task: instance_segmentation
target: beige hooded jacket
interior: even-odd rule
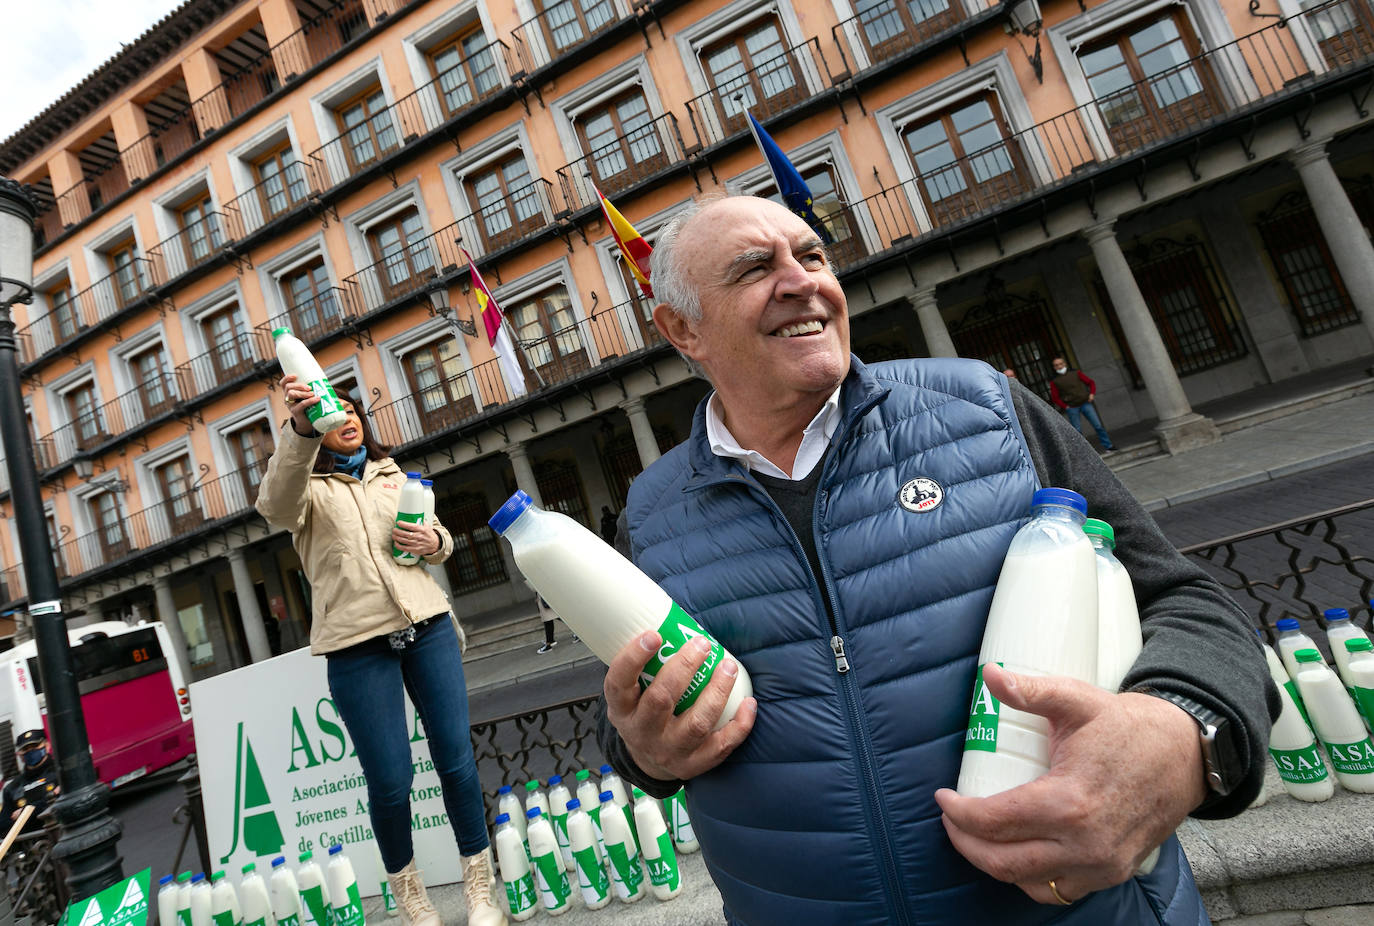
[[[362,481],[341,473],[318,475],[311,473],[321,440],[300,435],[287,423],[261,484],[255,508],[273,527],[289,530],[312,592],[311,653],[318,655],[336,651],[451,610],[449,600],[432,576],[419,564],[405,566],[393,560],[391,535],[405,474],[390,457],[366,462]],[[437,566],[451,555],[454,543],[448,531],[436,521],[433,525],[441,540],[440,549],[423,560]],[[454,619],[461,642],[465,637]]]

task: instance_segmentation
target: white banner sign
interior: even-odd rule
[[[294,870],[300,852],[314,850],[317,863],[326,864],[328,847],[341,842],[354,867],[363,896],[377,895],[382,876],[369,816],[366,782],[351,739],[329,695],[325,659],[302,649],[190,685],[202,792],[212,865],[230,872],[236,882],[242,865],[253,861],[264,878],[270,874],[270,859],[283,854]],[[459,881],[462,866],[420,719],[407,698],[405,703],[414,772],[411,799],[415,860],[429,886]]]

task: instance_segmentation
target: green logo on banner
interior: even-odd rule
[[[632,845],[628,843],[621,844],[608,844],[607,851],[617,882],[623,885],[629,898],[639,893],[643,878],[643,873],[637,854],[632,856],[630,852]]]
[[[983,666],[980,665],[977,672],[974,692],[964,747],[965,751],[981,751],[996,752],[1000,703],[987,688],[983,678]]]
[[[677,860],[673,847],[671,835],[666,832],[657,837],[656,846],[659,854],[657,859],[645,857],[645,861],[652,884],[659,886],[667,885],[671,888],[676,889],[680,882]]]
[[[259,857],[280,853],[285,843],[275,812],[270,809],[271,801],[250,742],[244,733],[244,723],[239,722],[237,732],[236,771],[234,805],[233,844],[220,860],[221,864],[227,864],[239,845],[240,823],[244,848]]]
[[[1317,745],[1314,741],[1310,746],[1304,749],[1290,750],[1270,749],[1271,756],[1282,779],[1292,783],[1311,783],[1325,780],[1328,776],[1327,768],[1321,756]]]
[[[527,871],[523,876],[513,880],[505,880],[505,889],[510,912],[514,915],[521,913],[531,908],[536,904],[538,899],[534,883],[533,873]]]
[[[1374,742],[1367,738],[1361,741],[1345,744],[1323,742],[1334,768],[1339,772],[1350,774],[1367,774],[1374,773]]]
[[[711,648],[702,664],[689,681],[686,689],[675,707],[674,714],[680,714],[691,707],[712,676],[724,655],[723,647],[674,601],[667,617],[658,629],[663,642],[656,654],[650,658],[639,678],[643,688],[647,688],[669,658],[692,639],[699,636],[709,640]]]
[[[144,926],[147,921],[149,909],[148,901],[151,872],[148,868],[103,890],[91,897],[72,903],[68,908],[65,920],[66,926]]]

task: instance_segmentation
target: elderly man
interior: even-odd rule
[[[685,646],[641,693],[637,675],[660,642],[648,631],[621,650],[606,672],[601,743],[617,770],[653,795],[668,795],[685,780],[692,820],[730,922],[741,924],[1197,924],[1208,919],[1173,831],[1186,815],[1225,816],[1245,808],[1260,787],[1274,693],[1247,618],[1215,583],[1177,554],[1090,448],[1047,406],[984,364],[958,360],[914,360],[866,366],[850,355],[846,299],[816,233],[784,207],[757,198],[731,197],[689,207],[662,230],[653,257],[656,326],[715,388],[697,409],[690,438],[634,480],[622,531],[632,558],[749,668],[755,692],[727,726],[713,730],[736,669],[728,661],[686,713],[671,712],[705,649]],[[1087,496],[1093,514],[1113,523],[1140,602],[1146,644],[1120,695],[1064,678],[1019,677],[988,666],[985,683],[1002,702],[1049,718],[1052,769],[1036,782],[987,799],[954,794],[981,637],[1003,556],[1040,485],[1071,487]],[[1160,862],[1149,876],[1133,876],[1142,859],[1162,843]]]

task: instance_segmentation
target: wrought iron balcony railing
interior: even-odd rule
[[[490,253],[515,244],[546,228],[555,221],[555,217],[566,211],[566,207],[555,199],[554,187],[550,182],[541,178],[536,179],[495,199],[457,221],[461,241],[472,243],[468,250],[476,256]]]
[[[77,224],[129,189],[131,185],[119,155],[115,154],[104,160],[102,164],[89,173],[83,173],[82,179],[56,197],[55,204],[64,227]]]
[[[688,101],[686,106],[693,129],[704,144],[714,145],[732,136],[748,131],[746,110],[761,120],[774,116],[832,86],[834,81],[817,39],[813,37],[733,75],[710,90]]]
[[[96,325],[146,297],[153,286],[152,263],[145,258],[136,258],[132,263],[116,270],[75,294],[66,306],[40,315],[16,333],[23,364],[31,363],[88,328]]]
[[[312,189],[307,180],[307,172],[302,162],[293,160],[286,164],[279,173],[262,180],[223,205],[224,227],[228,242],[238,241],[278,216],[286,213],[307,201],[312,192],[321,192]]]
[[[518,59],[524,72],[533,72],[590,41],[629,15],[620,5],[619,0],[557,0],[543,4],[544,9],[533,18],[520,24],[513,32]]]
[[[866,6],[862,11],[831,28],[836,47],[840,50],[843,66],[853,74],[928,42],[944,33],[957,30],[969,17],[967,5],[961,0],[879,0]],[[978,12],[998,6],[1001,0],[980,0]]]
[[[199,219],[185,226],[179,231],[148,250],[147,256],[152,265],[154,283],[159,286],[208,261],[218,253],[225,243],[224,231],[225,219],[223,212],[208,211]]]
[[[340,0],[313,17],[303,20],[300,28],[269,48],[276,70],[284,84],[293,80],[321,61],[337,52],[368,30],[371,25],[362,0]]]
[[[147,133],[120,151],[120,157],[133,183],[149,177],[165,164],[188,151],[203,138],[191,106],[187,105],[163,121],[151,125]]]
[[[308,345],[330,333],[338,330],[362,313],[355,309],[351,291],[335,287],[330,287],[292,307],[286,312],[272,316],[269,320],[254,327],[253,337],[258,356],[269,361],[275,358],[275,346],[271,333],[278,328],[289,327],[293,334]]]
[[[255,351],[255,341],[248,333],[243,332],[225,339],[204,352],[178,365],[174,372],[180,395],[184,401],[191,401],[221,386],[232,382],[254,370],[256,365],[276,356],[272,350],[262,353]]]
[[[465,263],[457,239],[461,234],[460,223],[454,222],[427,236],[412,242],[342,280],[340,288],[348,293],[348,304],[363,312],[373,311],[393,301],[422,292],[438,278],[455,274]]]
[[[684,143],[677,119],[672,113],[665,113],[636,127],[593,149],[586,155],[557,169],[563,201],[569,209],[576,210],[597,204],[596,188],[608,195],[622,191],[668,168],[685,162],[688,148]],[[698,137],[690,150],[700,148]]]
[[[69,460],[76,454],[90,452],[101,445],[128,433],[144,423],[173,410],[179,400],[175,379],[169,374],[163,373],[149,378],[142,385],[84,413],[72,421],[38,438],[36,446],[51,447],[57,463]]]

